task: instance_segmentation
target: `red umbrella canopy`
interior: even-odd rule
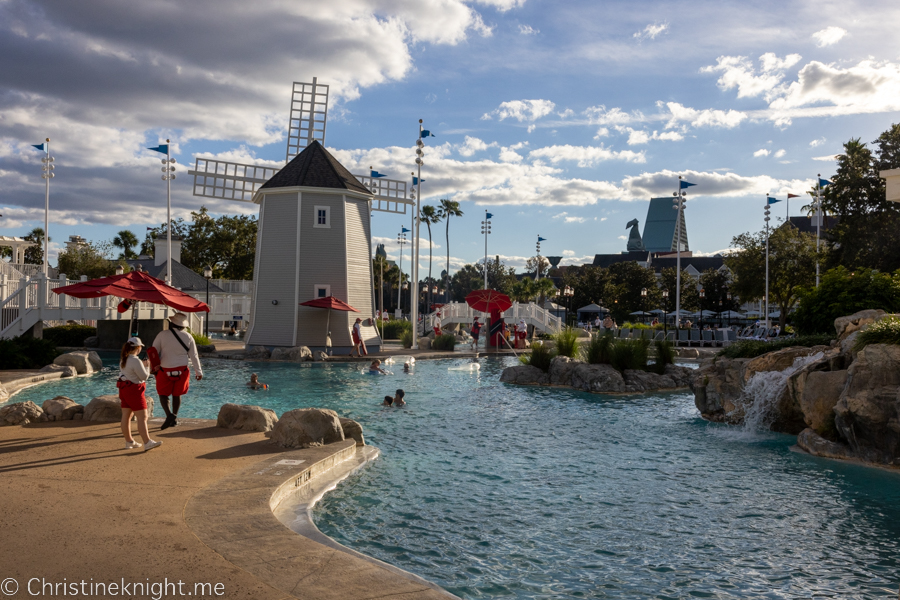
[[[327,296],[300,303],[301,306],[317,307],[350,312],[360,312],[348,304],[332,296]]]
[[[493,290],[476,290],[467,295],[465,300],[469,306],[478,311],[484,312],[503,311],[508,309],[512,306],[512,302],[508,296],[500,292]]]
[[[188,295],[141,271],[133,271],[128,273],[101,278],[53,289],[55,293],[68,295],[78,298],[95,298],[105,296],[113,296],[130,300],[162,304],[184,312],[211,312],[208,305]]]

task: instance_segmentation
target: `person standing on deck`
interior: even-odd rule
[[[362,321],[361,318],[357,318],[351,332],[353,347],[350,354],[352,358],[354,350],[359,358],[364,354],[368,354],[364,341],[362,337],[361,326]]]
[[[161,332],[155,338],[152,346],[159,353],[160,367],[156,374],[156,387],[166,418],[160,429],[164,429],[177,425],[177,416],[181,403],[181,398],[189,389],[190,380],[189,361],[197,373],[195,378],[202,381],[203,375],[196,344],[191,334],[183,330],[187,327],[187,317],[182,313],[176,313],[169,317],[169,329]],[[168,396],[172,396],[172,405],[170,409]]]

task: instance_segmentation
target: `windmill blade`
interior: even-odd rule
[[[248,164],[244,164],[208,158],[201,158],[197,157],[195,163],[195,168],[187,172],[194,177],[193,190],[194,196],[251,202],[254,195],[260,187],[280,170],[279,168]]]
[[[294,82],[290,109],[286,159],[287,163],[315,139],[324,145],[327,115],[329,86],[325,84],[319,84],[314,76],[312,83]]]
[[[415,201],[407,198],[407,181],[394,180],[361,175],[354,175],[355,178],[373,193],[372,210],[397,214],[406,214],[407,207],[415,208]]]

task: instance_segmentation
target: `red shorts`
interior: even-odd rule
[[[188,392],[190,381],[190,374],[188,366],[169,369],[161,369],[156,374],[156,389],[158,394],[162,396],[182,396]]]
[[[123,386],[118,388],[121,408],[126,408],[134,411],[147,410],[147,405],[145,395],[146,383],[137,384],[129,382],[125,382]]]
[[[355,330],[353,331],[352,332],[352,336],[353,344],[355,345],[363,343],[360,337]]]

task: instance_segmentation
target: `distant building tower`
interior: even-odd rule
[[[372,264],[370,218],[372,193],[316,141],[312,142],[260,188],[252,200],[260,206],[256,261],[254,273],[254,308],[246,344],[284,347],[307,346],[314,350],[324,350],[327,330],[331,331],[335,354],[348,353],[352,346],[350,329],[358,316],[365,320],[374,316],[374,287]],[[359,313],[298,306],[300,302],[331,295],[357,309]],[[381,342],[374,327],[363,327],[363,337],[369,350],[380,350]]]
[[[645,249],[649,252],[674,252],[678,250],[678,242],[676,238],[676,224],[678,211],[674,210],[671,196],[661,198],[652,198],[648,210],[642,240]],[[681,217],[680,239],[681,251],[690,251],[683,211]]]

